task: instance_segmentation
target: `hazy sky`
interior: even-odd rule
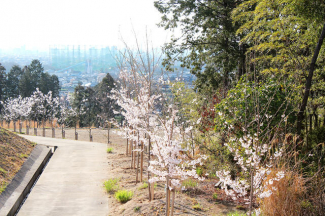
[[[154,0],[0,0],[0,48],[18,47],[22,45],[48,48],[49,45],[67,45],[71,44],[92,45],[120,45],[120,34],[129,43],[133,43],[132,24],[140,40],[143,40],[146,26],[155,45],[159,45],[168,40],[170,34],[155,25],[160,21],[161,14],[154,8],[153,4]]]

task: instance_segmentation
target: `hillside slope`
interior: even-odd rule
[[[0,195],[4,191],[6,187],[10,182],[21,167],[30,154],[33,149],[35,144],[9,131],[0,127]]]

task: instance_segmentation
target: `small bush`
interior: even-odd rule
[[[133,196],[133,192],[131,191],[124,190],[120,190],[115,193],[115,197],[119,202],[124,203],[129,202],[127,201],[131,200],[132,196]]]
[[[143,189],[148,188],[148,183],[144,182],[139,188],[139,190]]]
[[[197,186],[197,182],[191,179],[188,179],[184,181],[183,180],[182,185],[186,188],[193,188]]]
[[[203,174],[203,169],[201,167],[197,167],[196,169],[196,173],[200,176],[204,175]]]
[[[109,147],[111,148],[107,148],[107,153],[112,153],[113,152],[113,148]]]
[[[104,182],[104,184],[105,188],[108,193],[112,192],[118,189],[118,187],[119,187],[117,183],[118,183],[119,179],[117,178],[115,179],[110,179]]]
[[[194,205],[191,207],[195,210],[198,210],[199,211],[203,209],[201,205],[198,203]]]
[[[212,197],[213,197],[214,200],[217,200],[218,198],[218,194],[216,193],[214,193]]]
[[[142,207],[138,206],[136,207],[134,207],[134,212],[136,212],[140,211],[140,208]]]

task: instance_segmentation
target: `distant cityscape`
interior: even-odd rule
[[[61,92],[73,92],[75,87],[79,84],[88,87],[92,87],[98,84],[105,76],[108,72],[115,80],[118,76],[119,70],[116,65],[115,56],[118,55],[119,50],[114,46],[110,47],[73,45],[59,45],[55,46],[50,46],[48,51],[41,51],[34,49],[28,49],[24,46],[10,50],[0,50],[0,62],[5,68],[8,73],[13,65],[18,65],[22,67],[29,64],[34,59],[39,59],[44,68],[44,71],[52,75],[54,74],[58,76],[61,88]],[[188,70],[182,70],[182,77],[190,86],[195,79],[194,75],[190,74]],[[179,74],[170,72],[169,77],[171,80],[175,79]]]

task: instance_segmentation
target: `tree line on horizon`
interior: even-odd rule
[[[35,59],[29,65],[22,68],[17,65],[13,66],[7,74],[6,69],[0,64],[0,102],[0,116],[2,111],[4,104],[19,97],[26,98],[31,96],[34,92],[39,91],[45,95],[51,92],[52,97],[55,98],[59,97],[60,89],[59,80],[57,76],[44,72],[44,68],[39,60]],[[78,123],[81,127],[94,125],[97,126],[105,126],[105,119],[114,116],[113,111],[113,107],[116,107],[113,101],[107,97],[113,87],[115,82],[111,75],[108,72],[101,82],[94,87],[85,87],[80,84],[76,86],[74,92],[69,99],[67,98],[61,98],[64,100],[59,100],[61,104],[75,110],[78,115],[76,116],[70,116],[67,120],[66,125],[71,127]]]
[[[21,95],[23,98],[31,96],[34,91],[38,88],[42,93],[47,94],[50,90],[55,98],[56,97],[59,96],[60,86],[58,77],[55,75],[51,75],[45,71],[44,73],[44,68],[39,60],[35,59],[28,65],[21,68],[18,64],[13,66],[7,74],[6,69],[0,64],[0,100],[4,101],[9,98],[15,98]]]

